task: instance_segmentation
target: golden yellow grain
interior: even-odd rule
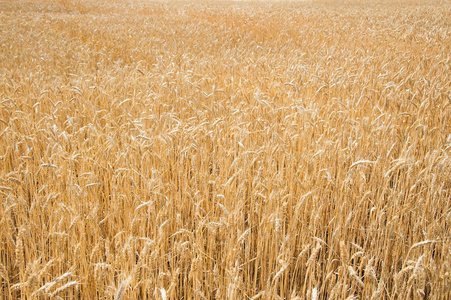
[[[0,299],[56,298],[207,299],[321,299],[446,298],[451,290],[450,271],[451,174],[450,29],[451,4],[445,1],[390,0],[376,1],[192,1],[19,0],[0,3],[0,200]]]

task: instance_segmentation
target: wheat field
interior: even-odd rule
[[[133,0],[16,0],[0,1],[0,299],[451,299],[451,3],[446,1],[220,1],[176,2]]]

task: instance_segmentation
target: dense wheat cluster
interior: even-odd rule
[[[449,299],[451,287],[451,4],[444,2],[216,2],[80,1],[0,1],[0,299]]]

